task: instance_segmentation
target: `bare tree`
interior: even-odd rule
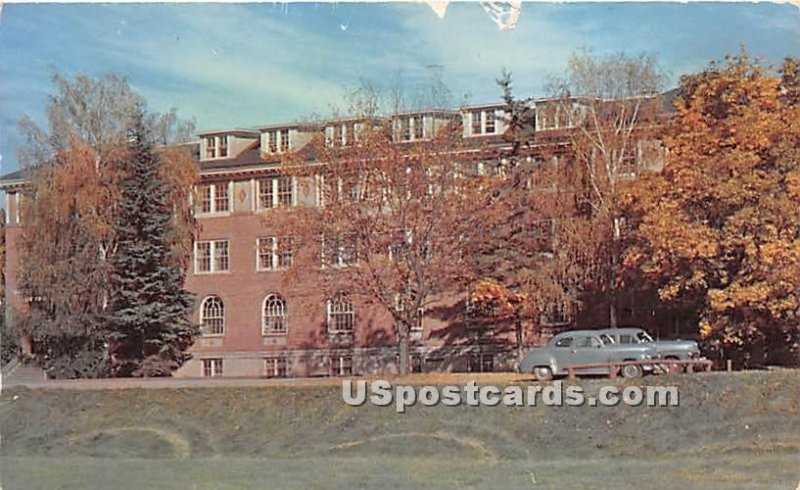
[[[574,237],[591,235],[595,238],[587,244],[596,252],[584,255],[591,261],[583,266],[600,274],[594,279],[607,294],[609,324],[614,327],[618,324],[617,303],[617,289],[620,273],[620,253],[623,221],[620,209],[621,188],[629,177],[634,176],[650,152],[654,136],[658,129],[659,95],[664,83],[664,76],[655,59],[648,55],[629,56],[622,53],[601,57],[582,50],[571,57],[565,75],[551,79],[550,90],[554,101],[537,106],[537,129],[562,133],[569,141],[569,152],[565,155],[572,167],[570,185],[577,200],[575,219],[561,222]]]

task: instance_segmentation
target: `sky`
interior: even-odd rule
[[[516,29],[501,31],[478,3],[451,3],[443,20],[425,3],[97,4],[5,4],[0,15],[0,174],[18,169],[16,153],[23,141],[16,124],[25,115],[44,126],[48,96],[55,91],[50,77],[55,73],[66,76],[122,73],[147,100],[152,110],[165,111],[176,107],[181,117],[195,119],[199,130],[259,126],[326,116],[343,107],[346,94],[365,81],[384,90],[400,83],[410,94],[438,72],[457,103],[485,103],[500,99],[495,80],[504,68],[511,71],[518,96],[544,96],[547,76],[563,74],[569,54],[584,47],[599,55],[619,52],[656,55],[674,87],[681,75],[703,69],[710,61],[738,51],[742,45],[769,64],[777,65],[784,56],[800,56],[800,8],[788,4],[744,3],[523,3]]]

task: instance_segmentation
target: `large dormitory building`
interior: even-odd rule
[[[345,146],[355,142],[364,119],[339,119],[320,123],[276,124],[257,128],[216,130],[199,133],[200,140],[190,144],[201,168],[194,206],[198,225],[191,264],[186,281],[187,288],[197,295],[198,303],[194,318],[203,332],[192,349],[193,357],[176,375],[191,377],[216,376],[333,376],[397,371],[397,349],[390,317],[368,306],[355,304],[343,298],[325,298],[308,283],[302,303],[285,290],[280,276],[293,266],[292,253],[280,231],[270,227],[263,211],[278,206],[319,205],[320,189],[313,180],[299,182],[302,177],[280,175],[281,159],[289,152],[316,163],[316,153],[309,148],[315,139],[323,136],[328,143]],[[471,327],[464,299],[449,310],[455,312],[450,318],[428,316],[412,331],[411,368],[416,371],[446,370],[475,372],[512,369],[514,361],[513,334]],[[508,149],[505,106],[500,103],[461,107],[458,111],[429,110],[396,114],[389,119],[393,140],[399,143],[425,139],[446,126],[459,128],[465,144],[490,158]],[[0,186],[6,193],[6,301],[9,322],[26,304],[15,284],[19,258],[15,247],[20,235],[20,193],[25,183],[21,171],[3,177]],[[557,145],[565,137],[565,121],[553,112],[554,102],[544,99],[530,102],[537,133],[550,133],[549,145]],[[570,325],[569,316],[542,317],[539,333]],[[523,341],[529,346],[543,339],[529,334]],[[374,335],[381,330],[389,335]]]

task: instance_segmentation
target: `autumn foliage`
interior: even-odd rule
[[[626,267],[657,285],[660,301],[681,308],[694,309],[699,319],[699,331],[707,346],[743,365],[796,362],[793,355],[798,337],[800,254],[800,169],[798,163],[800,136],[800,110],[797,98],[797,62],[787,59],[782,77],[773,76],[744,52],[719,64],[714,62],[700,74],[683,77],[676,107],[677,113],[664,140],[670,154],[664,170],[636,182],[625,202],[632,229],[625,258]]]

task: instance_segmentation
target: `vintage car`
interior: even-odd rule
[[[568,374],[567,367],[583,365],[602,364],[629,361],[658,360],[658,355],[654,346],[648,343],[622,344],[610,342],[604,342],[598,332],[589,330],[576,330],[561,333],[553,337],[547,345],[532,349],[524,358],[520,365],[520,372],[532,373],[538,381],[548,381],[555,375]],[[653,365],[627,365],[620,368],[622,376],[631,378],[641,376],[644,370],[652,371]],[[610,374],[610,366],[598,366],[576,370],[576,374]]]
[[[700,350],[697,342],[689,340],[654,340],[647,332],[640,328],[607,328],[594,331],[606,344],[611,343],[620,345],[643,344],[647,344],[654,345],[661,359],[684,360],[700,359]]]

